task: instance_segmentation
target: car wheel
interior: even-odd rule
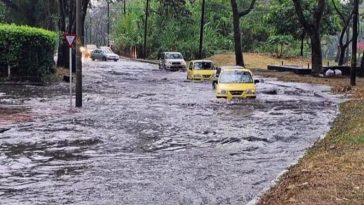
[[[114,60],[116,62],[119,60]]]
[[[102,58],[103,61],[107,61],[107,58],[105,57]]]
[[[95,58],[91,58],[93,62],[94,60],[95,62]]]

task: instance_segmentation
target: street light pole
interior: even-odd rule
[[[203,40],[204,34],[204,27],[205,5],[205,0],[202,0],[202,5],[201,18],[200,33],[200,37],[199,52],[199,57],[201,60],[202,56]]]
[[[76,0],[76,33],[77,37],[76,44],[76,107],[82,107],[82,60],[81,62],[82,55],[80,49],[82,42],[81,43],[82,31],[82,23],[81,12],[82,14],[81,7],[81,0]]]
[[[146,4],[145,17],[145,21],[144,36],[144,45],[143,58],[146,59],[147,55],[147,47],[146,49],[147,43],[147,37],[148,23],[149,7],[149,0],[147,0]]]
[[[357,58],[357,47],[358,29],[358,13],[359,13],[358,9],[359,5],[359,1],[358,0],[354,0],[353,17],[353,32],[352,51],[351,69],[350,76],[350,82],[351,86],[355,86],[356,84],[356,76]]]
[[[107,45],[110,46],[110,1],[107,1],[107,16],[108,20],[107,25]]]
[[[123,1],[124,5],[124,15],[126,15],[126,0]]]

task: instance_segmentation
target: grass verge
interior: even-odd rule
[[[273,77],[283,81],[310,83],[327,85],[331,87],[333,92],[349,96],[350,100],[340,105],[340,113],[335,120],[330,130],[324,139],[319,141],[310,149],[306,153],[302,159],[295,165],[289,168],[288,172],[279,178],[278,183],[262,196],[257,204],[260,205],[290,204],[329,205],[335,204],[360,205],[364,205],[364,79],[357,78],[357,86],[353,87],[349,86],[349,78],[345,77],[335,78],[321,78],[301,75],[297,75],[292,73],[267,71],[266,68],[268,64],[281,64],[282,60],[261,54],[245,54],[244,56],[248,68],[252,69],[254,73],[266,77]],[[234,55],[229,53],[210,57],[219,65],[230,65],[234,64]],[[295,59],[284,59],[286,65],[305,65],[310,61],[306,59],[297,58]]]

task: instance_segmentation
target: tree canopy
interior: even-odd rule
[[[241,45],[241,52],[264,52],[273,53],[279,56],[288,56],[317,54],[322,45],[335,44],[334,38],[340,39],[336,42],[340,46],[339,53],[343,54],[350,41],[347,34],[350,29],[350,17],[352,1],[345,3],[339,0],[267,0],[263,1],[247,0],[208,0],[206,3],[205,16],[203,28],[204,35],[203,48],[203,57],[226,51],[236,50],[235,45]],[[150,4],[147,34],[147,52],[150,58],[157,58],[161,51],[173,50],[180,51],[189,59],[198,58],[202,0],[149,0]],[[144,45],[144,32],[146,0],[98,0],[94,7],[89,6],[89,0],[82,0],[85,23],[85,36],[88,43],[95,44],[99,46],[106,45],[108,41],[107,28],[107,22],[110,21],[111,39],[114,47],[121,53],[136,49],[141,57]],[[69,32],[74,32],[74,1],[60,0],[0,0],[0,22],[4,22],[29,25],[54,30]],[[236,15],[240,18],[238,23],[239,29],[234,30],[232,2],[236,2]],[[59,53],[68,56],[61,40]],[[107,16],[106,4],[110,5],[110,20]],[[60,56],[62,66],[67,66],[68,62]],[[86,18],[86,8],[91,8],[88,13]],[[325,43],[321,43],[321,38],[325,39]],[[242,32],[237,36],[236,31]],[[317,47],[312,50],[313,45]]]

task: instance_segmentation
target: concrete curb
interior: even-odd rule
[[[157,60],[140,59],[135,59],[122,56],[119,57],[127,60],[140,62],[152,64],[158,65],[159,63],[159,61]]]
[[[2,81],[1,83],[0,81],[0,85],[25,85],[40,86],[44,86],[45,84],[46,83],[36,82],[22,82],[18,81],[20,82],[14,81]]]

